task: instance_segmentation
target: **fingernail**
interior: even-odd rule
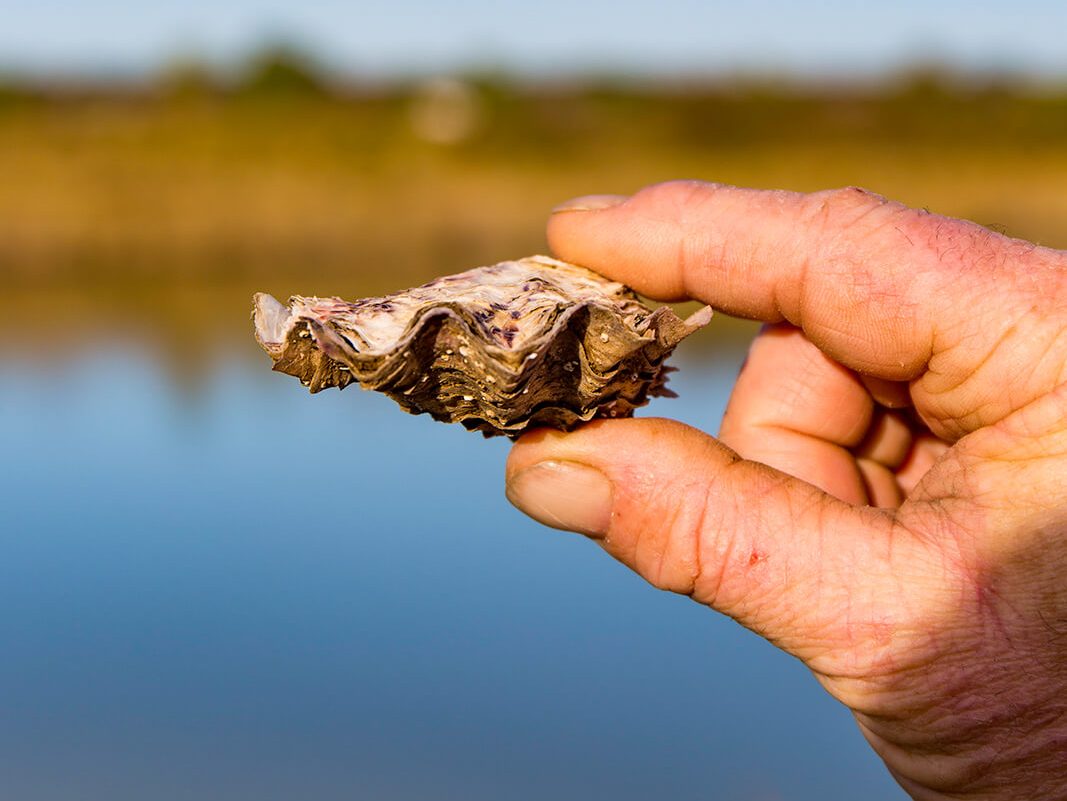
[[[526,514],[545,525],[598,538],[606,533],[610,524],[612,509],[612,486],[606,477],[598,470],[575,462],[547,461],[522,470],[508,482],[506,491],[509,501]]]
[[[576,211],[594,211],[606,209],[621,204],[630,198],[626,195],[608,194],[598,194],[579,197],[567,201],[557,206],[552,210],[551,214]]]

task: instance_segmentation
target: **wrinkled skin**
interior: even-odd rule
[[[666,419],[599,421],[572,433],[534,432],[515,445],[508,463],[508,497],[547,525],[583,532],[656,586],[684,594],[739,621],[801,660],[835,698],[851,708],[863,734],[914,799],[1067,799],[1067,320],[1067,254],[1005,237],[972,224],[911,209],[855,188],[801,195],[679,181],[647,188],[630,198],[595,196],[565,204],[549,221],[549,241],[557,256],[592,268],[657,300],[699,299],[727,313],[766,321],[736,384],[718,439]]]

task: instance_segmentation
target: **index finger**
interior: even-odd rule
[[[950,344],[942,334],[960,331],[960,322],[980,316],[999,319],[1009,307],[1034,299],[1021,285],[1015,260],[1034,260],[1057,253],[1005,237],[974,224],[912,209],[856,187],[811,194],[751,189],[689,181],[653,185],[629,197],[596,196],[591,204],[578,199],[558,208],[548,224],[549,245],[560,258],[582,264],[660,300],[698,299],[732,315],[772,322],[787,321],[802,328],[810,339],[839,361],[865,373],[894,381],[918,377],[936,351]]]
[[[1061,310],[1067,307],[1067,260],[1062,253],[1003,236],[975,224],[912,209],[855,187],[811,194],[758,190],[689,181],[653,185],[628,198],[603,196],[575,200],[554,212],[548,227],[549,246],[562,259],[582,264],[660,300],[698,299],[729,314],[771,322],[789,321],[833,359],[865,375],[895,381],[921,381],[929,413],[953,419],[955,435],[1002,416],[1067,378],[1067,323]]]

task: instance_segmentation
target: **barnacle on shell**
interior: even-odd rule
[[[647,308],[628,287],[580,267],[539,255],[443,277],[422,286],[383,297],[347,302],[340,299],[293,296],[287,305],[262,292],[255,296],[254,320],[257,339],[274,361],[274,369],[297,377],[313,393],[332,386],[343,388],[354,382],[389,395],[410,413],[426,413],[443,422],[459,422],[488,436],[501,434],[516,437],[530,427],[547,426],[568,430],[595,417],[627,417],[653,395],[673,395],[665,387],[665,359],[680,340],[707,323],[712,311],[706,307],[683,321],[669,307]]]

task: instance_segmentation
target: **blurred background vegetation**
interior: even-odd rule
[[[542,226],[548,208],[569,196],[594,192],[630,192],[647,183],[682,177],[805,191],[856,183],[898,199],[1054,246],[1067,246],[1067,82],[965,74],[925,66],[878,78],[788,81],[739,75],[698,78],[524,78],[486,71],[432,78],[363,80],[323,69],[296,47],[269,46],[228,70],[186,58],[152,74],[118,79],[0,78],[0,288],[16,303],[8,324],[22,325],[44,312],[66,314],[80,326],[143,324],[140,336],[159,336],[194,363],[222,327],[237,334],[249,292],[343,294],[388,291],[471,266],[543,250]]]
[[[360,296],[401,289],[434,276],[541,251],[547,211],[564,199],[682,177],[805,191],[852,184],[1053,246],[1067,247],[1067,7],[1059,0],[864,3],[694,0],[480,3],[249,0],[164,2],[36,0],[11,6],[0,28],[0,451],[8,458],[0,492],[0,642],[0,797],[29,801],[374,799],[715,798],[767,801],[902,797],[849,718],[790,658],[685,600],[656,593],[576,539],[549,536],[508,508],[499,488],[505,445],[402,413],[376,393],[307,394],[294,380],[275,375],[250,334],[251,293]],[[754,327],[719,316],[674,355],[676,398],[648,409],[714,432]]]

